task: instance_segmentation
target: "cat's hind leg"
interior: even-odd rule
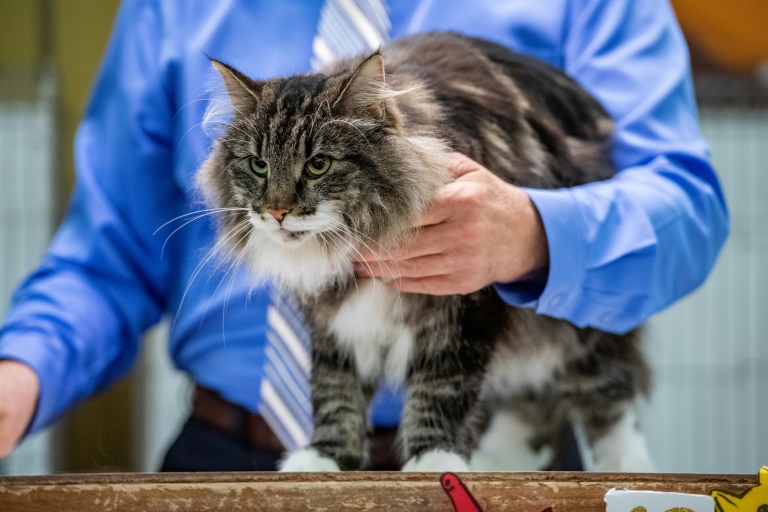
[[[580,411],[579,419],[584,431],[585,437],[591,451],[592,464],[588,469],[595,471],[612,472],[652,472],[656,471],[647,445],[646,438],[640,427],[638,408],[634,402],[628,401],[624,403],[617,403],[601,409],[595,408]]]
[[[639,407],[641,400],[647,395],[650,381],[650,372],[640,351],[636,331],[623,335],[614,335],[591,330],[586,336],[600,336],[591,340],[596,342],[593,350],[585,357],[569,364],[569,377],[564,382],[563,392],[570,402],[575,422],[583,427],[584,437],[591,451],[592,464],[587,469],[612,472],[651,472],[655,470],[644,434],[640,428]]]
[[[553,436],[542,436],[545,431],[540,420],[540,409],[534,417],[526,413],[526,409],[506,407],[500,407],[495,409],[488,426],[482,434],[470,460],[470,471],[541,471],[551,464],[553,456]]]

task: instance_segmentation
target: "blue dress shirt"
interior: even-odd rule
[[[88,107],[76,138],[77,181],[69,212],[37,271],[20,284],[0,335],[0,356],[28,363],[40,377],[41,395],[30,432],[48,425],[67,408],[123,376],[136,359],[141,334],[167,314],[175,321],[170,340],[172,360],[195,381],[252,410],[257,410],[264,349],[267,289],[252,287],[245,274],[226,275],[208,255],[214,241],[214,226],[209,216],[190,223],[165,240],[183,220],[152,234],[169,219],[203,208],[192,188],[193,175],[212,143],[201,126],[209,83],[218,79],[206,56],[224,60],[257,79],[307,71],[322,1],[191,0],[177,1],[128,0],[123,4]],[[497,292],[509,303],[583,325],[622,333],[701,284],[728,233],[728,215],[720,187],[708,160],[708,150],[697,125],[686,46],[667,0],[475,0],[390,0],[393,37],[429,30],[454,30],[491,39],[564,70],[599,99],[617,122],[613,156],[620,172],[609,181],[556,191],[527,190],[543,218],[551,254],[547,283],[496,283]],[[395,424],[399,414],[395,396],[378,397],[373,419],[380,424]]]

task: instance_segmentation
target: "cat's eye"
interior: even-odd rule
[[[249,165],[251,170],[257,175],[261,177],[266,176],[268,169],[268,164],[262,160],[256,157],[251,157],[249,160]]]
[[[318,154],[310,158],[306,163],[305,168],[308,174],[313,177],[317,177],[322,175],[327,172],[331,165],[331,158],[327,156],[322,154]]]

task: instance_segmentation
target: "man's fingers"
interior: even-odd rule
[[[449,155],[447,165],[448,163],[448,170],[454,179],[458,178],[464,175],[478,170],[481,168],[478,163],[466,156],[460,153],[454,152]]]
[[[406,260],[444,253],[447,247],[449,247],[453,238],[455,238],[455,231],[451,226],[443,224],[438,224],[421,228],[417,234],[413,238],[413,242],[405,247],[395,248],[388,250],[383,250],[374,252],[362,250],[355,254],[355,261],[361,263],[376,264],[381,261],[385,261],[389,262],[394,261],[400,262]]]
[[[363,263],[355,263],[355,272],[361,275],[366,275],[374,277],[393,278],[417,278],[440,275],[444,274],[448,271],[446,267],[447,266],[446,257],[442,254],[433,254],[425,256],[398,261],[369,262]]]
[[[433,295],[451,295],[456,293],[455,289],[455,285],[449,277],[444,275],[439,275],[421,278],[403,278],[394,280],[385,284],[404,293],[417,293]]]
[[[422,227],[436,225],[448,220],[454,212],[454,205],[451,198],[461,189],[462,185],[456,182],[452,182],[439,189],[417,223],[417,226]]]

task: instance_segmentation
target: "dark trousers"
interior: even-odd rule
[[[202,420],[192,416],[185,423],[179,436],[169,449],[161,467],[162,472],[186,472],[275,471],[282,454],[278,451],[253,447],[245,441],[214,427]],[[550,469],[565,471],[581,471],[583,467],[572,429],[568,427],[561,432],[560,446]],[[390,470],[397,469],[388,465],[381,465],[378,469]],[[374,443],[373,450],[380,449]]]
[[[168,450],[160,470],[164,472],[208,472],[247,471],[273,471],[277,469],[277,464],[282,455],[282,452],[261,448],[253,447],[243,440],[216,428],[202,420],[192,416],[185,423],[178,437]]]

